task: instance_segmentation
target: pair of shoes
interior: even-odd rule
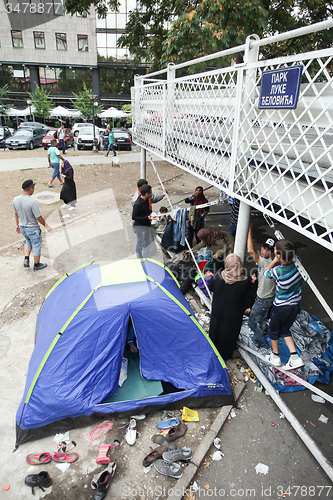
[[[265,360],[271,364],[276,367],[280,367],[281,365],[281,360],[279,356],[275,356],[272,352],[271,354],[265,356]]]
[[[52,185],[48,185],[49,188],[54,188],[56,186]]]
[[[127,428],[126,434],[125,435],[125,439],[127,443],[131,446],[135,444],[137,432],[136,427],[136,420],[133,418],[131,418],[130,422]]]
[[[24,265],[23,263],[24,267],[28,268],[29,266],[30,268],[29,258],[24,258]]]
[[[186,447],[182,447],[182,448],[174,450],[165,451],[162,456],[163,460],[168,461],[166,462],[184,461],[188,460],[192,458],[192,451],[190,448]]]
[[[34,264],[33,271],[37,271],[43,269],[47,267],[47,264],[43,263],[38,263],[40,264]]]
[[[96,490],[99,486],[101,482],[101,477],[104,473],[108,472],[110,476],[109,481],[110,482],[114,475],[117,466],[115,462],[110,462],[107,467],[107,468],[102,471],[101,472],[94,475],[92,480],[91,483],[91,488]],[[106,481],[102,481],[103,484]]]
[[[154,467],[160,474],[176,478],[179,478],[183,475],[182,466],[174,462],[168,462],[162,459],[157,459],[154,463]]]
[[[288,363],[281,367],[285,370],[291,370],[299,368],[303,366],[304,366],[304,362],[298,355],[296,359],[292,359],[290,356]]]
[[[52,480],[47,471],[42,471],[38,474],[34,474],[28,475],[25,479],[25,484],[30,487],[31,487],[33,496],[35,494],[34,489],[35,487],[39,487],[44,493],[44,488],[49,488],[52,484]]]
[[[96,459],[96,463],[99,464],[108,464],[111,462],[111,458],[107,456],[107,454],[111,446],[110,444],[100,444],[97,458]]]
[[[110,465],[110,467],[113,463],[113,466],[111,472],[108,468],[103,471],[100,475],[96,482],[96,490],[94,498],[94,500],[100,500],[104,499],[106,495],[112,479],[116,468],[116,465],[113,461]]]
[[[42,453],[40,454],[30,454],[26,456],[26,460],[28,464],[33,465],[38,465],[45,464],[50,462],[52,458],[50,453]]]
[[[165,451],[166,452],[167,451],[167,447],[165,446],[160,446],[156,448],[150,453],[145,457],[142,463],[144,467],[146,467],[150,465],[157,459],[161,458]]]

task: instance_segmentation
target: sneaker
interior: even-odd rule
[[[24,267],[28,268],[29,267],[30,267],[29,259],[26,259],[25,257],[24,261],[24,265],[23,263]]]
[[[91,483],[91,488],[93,489],[97,489],[100,484],[100,479],[103,474],[103,473],[108,472],[110,475],[109,482],[110,482],[114,475],[117,466],[115,462],[110,462],[107,467],[107,468],[102,471],[101,472],[94,475],[92,480]]]
[[[34,495],[35,494],[34,489],[35,487],[39,487],[44,493],[45,489],[43,488],[49,488],[52,484],[52,480],[47,471],[42,471],[38,474],[33,474],[26,476],[25,480],[25,484],[32,489],[32,494]]]
[[[190,448],[186,447],[182,447],[182,448],[174,450],[165,451],[162,456],[163,459],[168,462],[173,462],[183,460],[187,460],[191,459],[192,455],[192,451]]]
[[[282,367],[285,370],[291,370],[299,368],[305,365],[302,359],[298,356],[296,359],[292,359],[290,356],[288,363]]]
[[[94,498],[94,500],[100,500],[104,499],[107,494],[113,475],[113,474],[108,471],[108,470],[104,470],[97,481],[97,486]]]
[[[133,419],[131,419],[126,432],[125,437],[126,442],[131,446],[135,444],[137,431],[136,430],[136,420],[132,418]]]
[[[276,367],[280,367],[281,365],[281,360],[279,356],[275,356],[272,352],[271,354],[265,356],[265,360],[271,364]]]
[[[179,478],[183,475],[182,466],[174,462],[168,462],[164,460],[160,459],[156,459],[154,463],[154,467],[160,474],[176,478]]]
[[[41,263],[37,264],[34,264],[33,271],[37,271],[43,269],[47,267],[47,264],[45,263]]]

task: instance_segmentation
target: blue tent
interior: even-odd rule
[[[63,276],[50,290],[38,315],[36,344],[30,362],[23,399],[17,412],[17,445],[60,429],[60,423],[68,422],[69,427],[74,427],[73,419],[94,414],[108,414],[116,412],[157,410],[161,408],[186,406],[197,407],[219,406],[234,403],[225,363],[205,332],[197,321],[190,306],[180,291],[178,283],[168,269],[158,262],[147,259],[112,262],[98,262],[82,266]],[[119,379],[126,342],[127,331],[130,318],[133,325],[139,350],[137,357],[136,377],[128,380],[119,388]],[[160,381],[167,382],[176,392],[160,395],[162,388]],[[135,394],[121,396],[121,391],[126,388],[134,390]],[[135,363],[129,362],[129,371],[135,372]],[[143,391],[136,389],[135,380],[139,380]]]

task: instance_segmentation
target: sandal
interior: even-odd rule
[[[111,462],[111,458],[107,456],[107,454],[111,446],[110,444],[100,444],[97,458],[96,459],[96,463],[99,464],[108,464]]]
[[[54,453],[53,458],[56,462],[65,463],[71,463],[75,462],[78,458],[79,455],[76,453]]]
[[[50,462],[52,457],[50,453],[42,453],[40,454],[31,454],[27,455],[26,460],[28,464],[33,465],[38,465],[45,464]]]
[[[107,467],[107,468],[100,472],[94,475],[92,480],[91,483],[91,488],[94,489],[98,488],[101,476],[104,472],[108,472],[111,476],[110,481],[113,477],[117,466],[115,462],[111,462]]]

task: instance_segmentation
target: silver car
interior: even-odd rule
[[[42,128],[31,128],[31,129],[23,127],[15,132],[13,136],[9,137],[6,141],[6,147],[9,149],[29,149],[33,151],[34,147],[42,146],[42,140],[46,132],[46,130]]]

